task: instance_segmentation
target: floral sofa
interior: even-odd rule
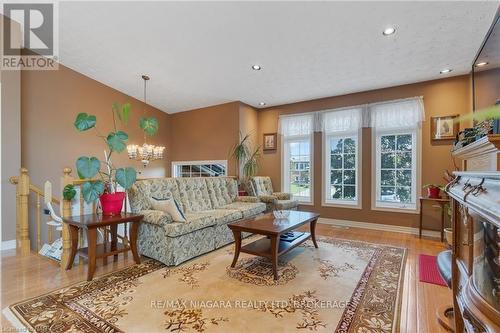
[[[227,226],[228,223],[257,215],[265,211],[266,205],[254,197],[238,197],[237,183],[235,179],[228,177],[219,177],[215,178],[165,178],[141,180],[137,181],[129,191],[130,206],[133,212],[143,214],[144,218],[140,226],[138,236],[138,249],[141,254],[158,260],[168,265],[177,265],[185,261],[223,246],[234,241],[233,234]],[[170,195],[182,206],[187,222],[173,222],[170,215],[162,211],[152,210],[151,198],[164,198]]]
[[[275,209],[282,210],[296,210],[298,207],[298,201],[291,199],[291,194],[282,192],[274,192],[272,184],[270,177],[262,176],[255,176],[249,179],[247,186],[247,192],[249,192],[249,195],[258,197],[260,201],[266,203],[267,211],[271,211]]]

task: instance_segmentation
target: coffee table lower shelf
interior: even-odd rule
[[[271,239],[265,237],[241,247],[240,253],[241,252],[273,259],[273,256],[271,246]],[[284,254],[311,238],[311,234],[307,232],[303,232],[305,233],[291,242],[284,241],[280,241],[278,247],[278,257]]]
[[[270,213],[227,224],[233,234],[235,242],[235,248],[233,260],[231,264],[232,269],[236,266],[240,252],[267,258],[272,262],[274,280],[278,280],[278,258],[309,239],[311,239],[315,248],[318,248],[315,235],[316,226],[319,214],[313,212],[293,211],[289,211],[289,216],[285,219],[276,219],[272,213]],[[310,233],[305,232],[295,239],[289,242],[280,239],[282,235],[288,238],[293,239],[289,233],[293,231],[295,236],[298,236],[295,230],[308,223],[310,228]],[[247,232],[264,236],[264,237],[246,245],[242,246],[242,232]]]

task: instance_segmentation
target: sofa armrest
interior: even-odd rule
[[[160,226],[170,223],[174,222],[173,221],[172,217],[167,213],[163,211],[157,210],[143,210],[139,212],[141,213],[140,214],[144,215],[143,222]]]
[[[267,203],[274,203],[277,198],[276,196],[272,195],[261,195],[258,197],[262,202]]]
[[[254,196],[238,196],[236,200],[238,202],[243,202],[256,203],[260,202],[259,198]]]
[[[291,195],[290,193],[280,192],[276,192],[272,194],[279,200],[289,200],[291,199]]]

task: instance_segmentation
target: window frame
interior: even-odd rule
[[[322,186],[322,206],[327,207],[335,207],[355,209],[362,209],[362,152],[362,128],[352,131],[346,131],[330,133],[322,133],[323,151],[323,163]],[[335,199],[328,199],[330,190],[330,171],[331,167],[330,140],[335,137],[337,138],[356,137],[357,144],[355,165],[356,177],[356,200],[352,201]]]
[[[302,197],[297,197],[292,195],[292,199],[298,200],[300,205],[314,205],[314,133],[308,135],[304,135],[290,136],[286,137],[282,136],[281,143],[281,176],[281,191],[284,192],[290,193],[290,186],[289,182],[290,177],[289,150],[289,143],[296,141],[309,141],[309,151],[310,159],[309,163],[310,185],[310,194],[309,198],[305,199]]]
[[[224,174],[217,177],[227,177],[228,175],[228,161],[226,160],[202,160],[198,161],[172,161],[171,164],[171,174],[173,178],[182,178],[180,173],[178,171],[180,166],[188,165],[192,166],[193,165],[199,165],[216,164],[220,164],[224,166]],[[191,178],[195,178],[197,177],[193,177]]]
[[[371,192],[372,202],[371,209],[381,211],[398,212],[403,213],[418,214],[420,207],[419,198],[421,195],[421,154],[422,145],[421,140],[421,128],[408,128],[380,129],[372,128],[372,188]],[[414,202],[409,204],[404,203],[386,202],[378,200],[381,189],[380,183],[381,179],[381,156],[380,137],[388,135],[403,135],[411,133],[413,146],[412,149],[412,186],[411,196]]]

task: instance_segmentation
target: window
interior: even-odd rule
[[[221,161],[200,161],[178,162],[172,162],[172,177],[212,177],[227,176],[227,160]]]
[[[417,183],[417,130],[376,133],[376,207],[380,207],[406,209],[416,209]]]
[[[304,137],[288,138],[284,139],[284,162],[283,160],[284,172],[283,180],[284,187],[284,191],[292,194],[293,198],[303,202],[312,202],[312,175],[311,166],[312,156],[311,152],[312,142],[312,136],[302,136]]]
[[[324,132],[323,141],[324,152],[323,153],[324,168],[323,177],[323,198],[322,205],[331,206],[345,205],[352,208],[361,208],[361,203],[360,196],[361,191],[360,166],[361,152],[360,142],[362,119],[365,108],[362,106],[351,107],[332,110],[321,113],[322,127]]]
[[[420,189],[420,125],[424,117],[423,102],[421,97],[381,103],[370,106],[371,120],[371,125],[373,133],[373,174],[372,209],[417,211],[417,199]]]
[[[324,145],[325,145],[325,182],[324,204],[359,206],[360,202],[360,181],[359,162],[360,158],[359,149],[359,137],[358,133],[349,135],[347,134],[341,135],[337,134],[329,135],[325,135]]]
[[[282,190],[291,193],[293,198],[303,203],[313,203],[312,159],[313,151],[313,135],[315,118],[314,114],[303,114],[301,115],[288,115],[280,116],[279,123],[279,133],[282,137]]]

